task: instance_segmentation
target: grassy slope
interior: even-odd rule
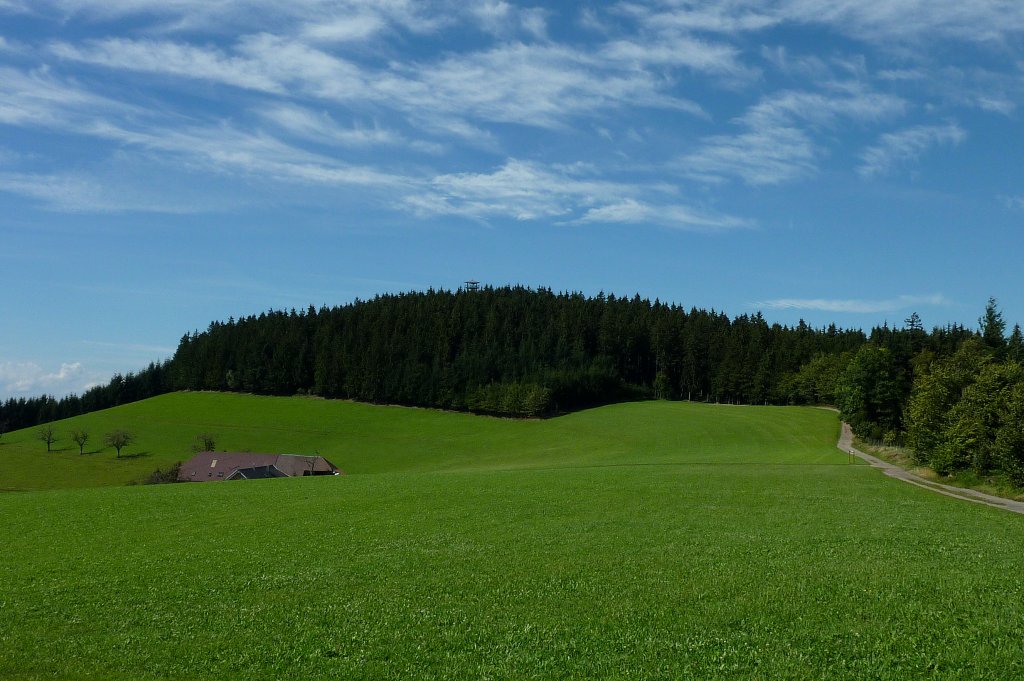
[[[221,484],[70,490],[0,495],[0,677],[49,678],[446,678],[712,678],[903,678],[944,672],[952,677],[1020,678],[1024,670],[1022,517],[932,494],[851,464],[835,448],[836,418],[828,412],[655,403],[620,405],[546,422],[521,423],[426,412],[300,401],[348,418],[333,438],[348,445],[341,465],[374,475]],[[299,400],[282,400],[276,413],[284,414]],[[376,453],[369,438],[383,424]]]
[[[48,455],[34,428],[5,434],[0,442],[0,489],[44,489],[124,484],[191,456],[190,446],[196,433],[207,431],[217,434],[217,448],[238,451],[309,453],[318,451],[348,473],[365,473],[695,461],[735,462],[824,460],[835,456],[835,416],[816,410],[777,408],[726,409],[702,404],[640,403],[616,405],[543,421],[517,421],[427,410],[300,398],[281,398],[215,393],[176,393],[56,423],[59,450]],[[138,443],[122,452],[127,458],[116,459],[114,449],[102,448],[102,433],[121,427],[136,433]],[[66,435],[73,427],[89,430],[92,439],[82,457]]]

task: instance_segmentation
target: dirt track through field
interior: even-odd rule
[[[882,469],[886,475],[937,493],[1018,513],[1024,514],[1024,502],[1007,499],[987,494],[974,490],[947,485],[927,480],[896,466],[857,449],[852,446],[853,433],[849,424],[843,422],[841,435],[837,447],[845,452],[855,455],[864,460],[874,467]]]

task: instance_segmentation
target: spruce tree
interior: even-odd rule
[[[982,339],[987,346],[999,353],[1005,349],[1006,344],[1005,331],[1006,325],[1001,312],[998,308],[996,298],[990,297],[987,302],[984,315],[979,320],[980,332]]]
[[[1016,362],[1024,362],[1024,338],[1019,324],[1015,324],[1007,345],[1007,358]]]

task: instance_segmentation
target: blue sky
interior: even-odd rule
[[[380,292],[457,287],[466,279],[648,297],[738,314],[762,311],[770,321],[865,327],[919,313],[927,326],[956,322],[974,325],[989,295],[997,296],[1008,322],[1024,321],[1024,298],[1019,271],[1024,235],[1024,3],[1016,0],[658,0],[613,3],[412,2],[396,0],[0,0],[0,368],[0,396],[73,392],[171,354],[182,334],[216,320],[283,308],[340,304]]]

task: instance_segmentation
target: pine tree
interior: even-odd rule
[[[1006,344],[1005,331],[1006,325],[1001,312],[998,308],[996,298],[990,297],[987,302],[984,315],[979,320],[980,332],[982,339],[987,346],[999,353],[1005,349]]]
[[[1015,324],[1007,345],[1007,358],[1013,361],[1020,363],[1024,362],[1024,337],[1019,324]]]

